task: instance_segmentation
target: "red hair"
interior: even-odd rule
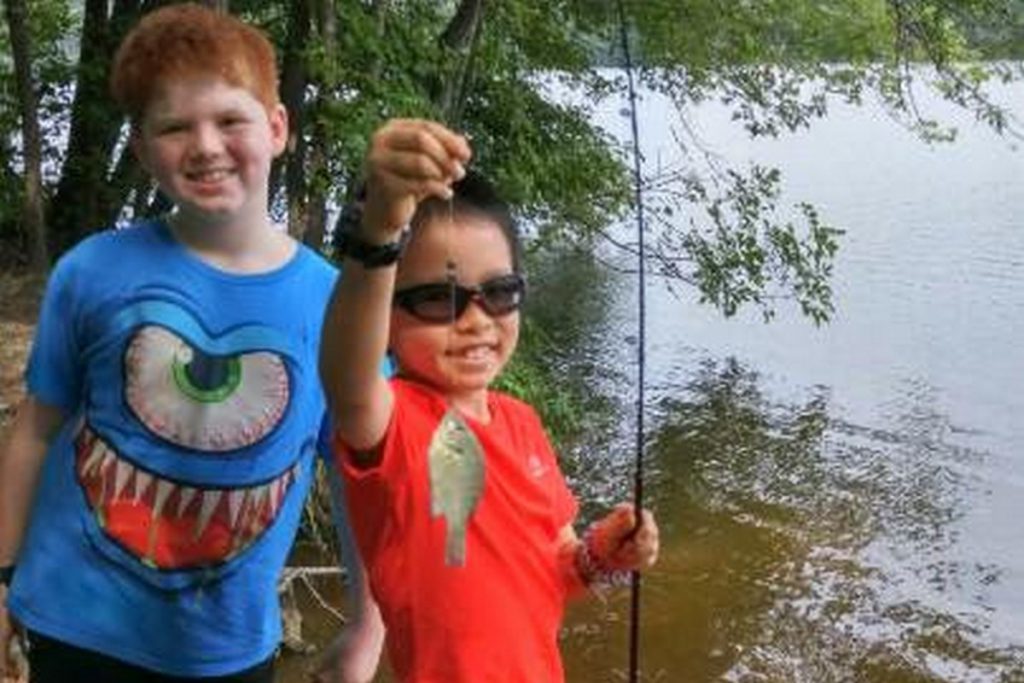
[[[146,109],[159,87],[168,80],[199,76],[215,76],[234,86],[246,89],[269,110],[279,102],[277,91],[278,79],[274,48],[264,33],[229,14],[191,3],[164,7],[146,15],[126,36],[115,55],[110,82],[112,96],[117,104],[136,123],[144,116]]]

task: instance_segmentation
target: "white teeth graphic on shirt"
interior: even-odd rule
[[[115,486],[113,494],[114,498],[120,497],[133,471],[131,465],[125,461],[120,460],[116,463]]]
[[[101,442],[96,442],[96,444],[85,461],[82,466],[82,475],[91,475],[105,454],[105,445]]]
[[[196,539],[200,538],[207,527],[217,507],[220,502],[222,491],[217,489],[209,491],[205,491],[201,493],[201,500],[199,513],[197,523],[192,536]]]
[[[184,512],[193,499],[197,492],[198,491],[194,487],[181,487],[180,492],[179,500],[176,512],[176,516],[179,517],[183,516]]]
[[[167,500],[174,489],[174,485],[168,481],[160,479],[158,483],[152,511],[152,518],[157,519],[162,512]]]
[[[101,508],[117,499],[120,503],[147,504],[151,509],[151,518],[180,518],[189,513],[195,517],[193,538],[200,539],[214,517],[222,518],[235,535],[236,554],[258,537],[274,520],[285,496],[297,477],[299,464],[295,464],[271,481],[255,485],[228,489],[199,488],[159,477],[122,458],[86,426],[77,437],[77,473],[83,485],[99,484],[100,498],[93,507]],[[97,518],[104,526],[104,517],[101,513]],[[249,540],[242,544],[243,535]]]
[[[144,471],[140,470],[136,472],[135,481],[134,502],[139,503],[147,491],[149,486],[153,479],[152,475]]]

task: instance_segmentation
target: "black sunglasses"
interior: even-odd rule
[[[504,316],[518,309],[521,305],[525,295],[525,281],[521,275],[512,273],[494,278],[472,287],[466,287],[453,282],[440,282],[411,286],[394,293],[394,304],[422,321],[432,323],[447,323],[458,319],[465,311],[471,301],[475,301],[492,317]]]

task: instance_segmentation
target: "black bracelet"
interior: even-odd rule
[[[575,560],[577,569],[584,584],[599,594],[611,588],[629,586],[632,580],[632,572],[624,569],[611,569],[601,560],[595,551],[595,525],[592,524],[586,531],[578,548]]]
[[[361,229],[363,212],[361,203],[356,202],[345,206],[337,224],[335,242],[338,254],[350,258],[371,269],[393,265],[398,261],[409,238],[410,233],[408,227],[401,231],[396,241],[384,244],[373,244],[363,241],[359,236]]]
[[[15,569],[15,564],[0,566],[0,584],[6,587],[9,587],[14,575]]]
[[[409,238],[410,231],[406,229],[400,233],[398,240],[393,242],[380,245],[365,242],[352,233],[340,233],[337,244],[339,254],[360,263],[364,268],[370,269],[390,266],[396,263],[399,259]]]

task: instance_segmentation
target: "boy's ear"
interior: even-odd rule
[[[144,170],[150,172],[149,160],[141,132],[136,124],[132,124],[129,140],[129,144],[137,160]]]
[[[275,157],[283,153],[287,146],[289,134],[289,122],[287,110],[283,104],[278,103],[268,111],[268,117],[270,126],[272,142],[272,147]]]

